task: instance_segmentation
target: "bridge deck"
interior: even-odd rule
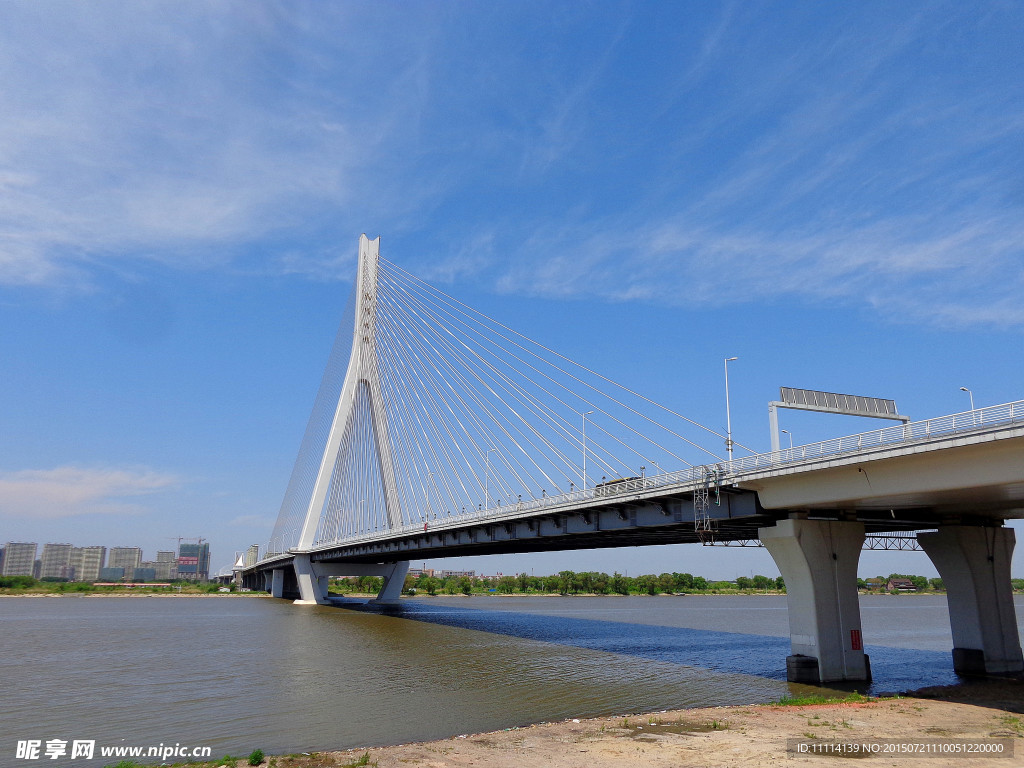
[[[1024,516],[1024,401],[745,458],[733,462],[638,478],[616,485],[583,490],[429,522],[424,526],[407,525],[343,541],[323,543],[307,550],[315,561],[361,563],[474,555],[757,539],[757,530],[798,511],[825,518],[863,521],[868,532],[925,529],[952,522],[990,522]],[[264,559],[253,569],[271,568],[292,559],[290,551]]]

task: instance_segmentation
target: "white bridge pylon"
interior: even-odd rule
[[[458,301],[380,256],[379,240],[361,236],[354,291],[336,338],[266,555],[306,554],[337,545],[372,540],[509,512],[557,498],[580,502],[600,491],[598,487],[722,461],[698,441],[724,444],[725,435],[703,426],[579,364]]]
[[[298,542],[299,550],[307,550],[313,546],[330,486],[343,444],[357,429],[357,400],[365,403],[369,413],[373,445],[386,514],[386,522],[389,529],[402,519],[386,410],[383,405],[376,343],[378,266],[380,237],[370,241],[365,234],[360,237],[358,269],[356,284],[355,329],[347,371],[330,430],[328,439]]]

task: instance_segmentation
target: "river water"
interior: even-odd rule
[[[0,766],[31,764],[15,758],[17,740],[94,739],[98,745],[208,745],[215,757],[263,749],[267,754],[374,746],[505,728],[534,722],[685,707],[763,702],[806,689],[785,682],[788,626],[785,596],[690,596],[682,597],[450,597],[403,599],[401,607],[384,609],[349,599],[340,607],[299,607],[280,600],[240,597],[0,598]],[[863,596],[863,633],[871,657],[874,693],[956,682],[949,657],[952,644],[944,596]],[[48,765],[105,765],[98,758],[92,761],[44,760]],[[1017,596],[1017,616],[1024,616],[1024,601]]]

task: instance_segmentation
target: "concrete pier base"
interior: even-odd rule
[[[337,563],[313,563],[308,555],[296,555],[294,559],[294,567],[298,583],[300,598],[294,601],[294,605],[320,605],[329,604],[328,593],[328,576],[383,576],[384,585],[372,603],[389,604],[398,602],[409,567],[409,561],[401,561],[390,563],[353,564]]]
[[[275,569],[271,571],[271,582],[269,591],[272,597],[279,598],[283,597],[285,575],[283,569]]]
[[[312,563],[309,555],[296,554],[293,561],[300,597],[293,603],[297,605],[324,605],[329,603],[327,598],[328,588],[328,576],[320,573],[318,568]]]
[[[376,574],[384,576],[384,584],[377,597],[372,602],[380,604],[393,604],[398,603],[409,567],[409,561],[400,561],[392,564],[385,564],[386,573]]]
[[[946,590],[953,641],[953,662],[955,671],[962,675],[1024,672],[1024,665],[1013,601],[1010,568],[1015,541],[1013,529],[976,526],[944,526],[935,532],[918,533],[918,541],[939,572]]]
[[[859,556],[865,537],[864,525],[856,522],[787,519],[773,527],[759,529],[759,537],[777,564],[786,583],[792,654],[787,660],[787,678],[793,682],[813,683],[870,680],[869,658],[864,654],[856,577]]]

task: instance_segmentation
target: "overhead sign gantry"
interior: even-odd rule
[[[899,414],[894,400],[864,396],[850,395],[780,386],[780,400],[769,402],[769,414],[771,434],[771,450],[775,452],[780,450],[779,430],[777,408],[783,408],[896,420],[906,423],[910,421],[909,417]]]

